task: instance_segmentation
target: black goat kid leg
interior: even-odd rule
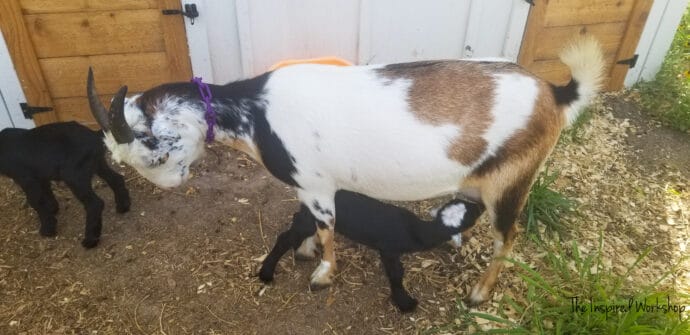
[[[39,232],[41,236],[51,237],[56,235],[57,231],[57,223],[55,215],[58,209],[58,205],[50,187],[50,181],[40,181],[36,179],[26,179],[24,180],[17,180],[17,182],[26,195],[29,204],[38,214],[40,222],[40,227]]]
[[[94,248],[98,243],[101,235],[102,223],[102,213],[104,206],[103,200],[99,198],[93,190],[91,184],[91,178],[86,176],[72,176],[64,178],[65,182],[74,194],[83,205],[86,211],[86,221],[85,236],[81,243],[84,248]]]
[[[410,312],[414,310],[418,304],[417,300],[410,296],[403,286],[404,269],[400,259],[400,255],[396,254],[384,253],[380,253],[382,262],[389,280],[391,292],[391,297],[394,303],[399,309],[402,312]]]
[[[295,230],[291,229],[280,234],[277,239],[276,243],[271,251],[265,259],[259,272],[259,278],[264,282],[271,282],[274,277],[275,268],[283,255],[291,248],[295,249],[299,246],[304,238],[300,238]]]
[[[104,157],[100,157],[98,160],[96,173],[100,177],[107,183],[114,193],[114,196],[116,204],[116,211],[119,213],[124,213],[129,211],[131,203],[128,190],[127,190],[123,176],[113,170],[108,164]]]
[[[57,214],[59,211],[59,205],[52,191],[51,184],[50,180],[41,182],[42,192],[43,197],[44,195],[44,200],[49,209],[52,214]]]
[[[314,219],[306,208],[302,208],[301,211],[295,214],[290,229],[280,234],[278,237],[275,245],[269,254],[265,259],[260,270],[259,275],[260,279],[265,282],[269,282],[273,280],[275,268],[281,258],[290,248],[295,249],[299,248],[303,241],[307,238],[314,235],[316,228],[313,222]]]

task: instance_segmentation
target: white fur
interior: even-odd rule
[[[596,94],[599,90],[602,84],[605,65],[604,58],[601,47],[597,40],[590,36],[586,37],[580,37],[572,42],[560,55],[560,60],[569,67],[573,78],[579,83],[578,91],[579,97],[576,101],[569,106],[566,113],[567,123],[569,125],[576,120],[581,110]]]
[[[462,245],[462,235],[460,234],[456,234],[451,237],[451,239],[450,244],[456,248],[460,248]]]
[[[126,100],[125,109],[125,118],[134,132],[143,132],[155,137],[159,140],[159,146],[155,151],[146,147],[139,139],[127,144],[118,144],[109,131],[105,133],[105,144],[112,153],[113,159],[118,162],[124,161],[138,171],[142,176],[161,187],[165,188],[178,186],[189,178],[189,166],[203,154],[204,139],[206,128],[205,120],[195,110],[191,104],[177,104],[177,99],[169,98],[162,99],[150,129],[146,125],[142,111],[133,103],[137,96],[135,96]],[[174,112],[180,115],[170,115]],[[161,160],[165,164],[158,164]]]
[[[441,213],[441,220],[443,224],[449,227],[458,228],[461,224],[464,217],[467,211],[466,206],[462,203],[459,203],[445,207]]]
[[[494,76],[496,81],[496,94],[491,112],[493,120],[489,128],[483,135],[488,144],[484,157],[485,158],[494,154],[516,131],[525,127],[533,111],[539,91],[536,80],[534,78],[515,73],[510,73],[506,74],[498,74]]]
[[[316,256],[317,250],[318,249],[317,245],[315,241],[316,237],[314,236],[310,236],[305,239],[297,250],[297,253],[305,257],[311,258]]]
[[[320,264],[319,265],[316,270],[312,273],[311,280],[313,282],[322,280],[326,279],[331,270],[331,264],[329,261],[321,260]]]
[[[290,153],[295,157],[298,174],[295,179],[305,190],[327,193],[339,189],[363,192],[373,197],[394,200],[415,200],[450,193],[457,189],[459,181],[470,169],[449,158],[446,150],[453,139],[461,135],[458,127],[450,124],[435,126],[420,121],[410,110],[406,97],[411,83],[407,80],[390,81],[380,77],[373,71],[376,67],[361,67],[343,68],[302,65],[289,67],[275,73],[267,83],[265,100],[269,101],[267,119]],[[317,172],[323,177],[316,177]]]
[[[267,83],[265,99],[268,103],[266,116],[274,131],[295,159],[298,174],[294,177],[306,194],[312,192],[330,197],[333,190],[344,189],[364,193],[375,198],[403,201],[424,199],[457,191],[461,181],[471,168],[449,158],[447,151],[449,144],[462,133],[457,125],[447,124],[436,126],[420,121],[409,107],[408,94],[411,82],[405,79],[391,80],[381,77],[375,72],[376,66],[342,68],[310,65],[296,65],[276,71]],[[538,91],[535,79],[521,74],[501,74],[495,76],[497,89],[492,110],[494,121],[483,136],[488,141],[488,149],[483,158],[487,158],[518,130],[524,127],[533,109]]]

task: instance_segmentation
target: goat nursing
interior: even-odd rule
[[[310,64],[289,66],[249,79],[222,85],[209,85],[213,97],[211,104],[218,118],[214,129],[216,139],[250,155],[278,179],[294,187],[301,204],[306,206],[320,224],[314,237],[307,239],[297,251],[304,256],[314,256],[315,237],[324,246],[321,263],[312,276],[311,284],[314,289],[330,286],[336,266],[333,238],[337,217],[334,198],[337,190],[348,190],[382,200],[415,201],[458,192],[485,205],[494,229],[494,258],[469,295],[471,304],[486,300],[512,248],[516,232],[515,224],[536,173],[555,145],[561,130],[598,91],[604,68],[601,48],[595,40],[583,37],[565,49],[560,59],[571,69],[572,79],[566,86],[554,86],[513,63],[493,61],[454,60],[343,67]],[[204,117],[205,106],[194,83],[172,83],[162,85],[125,99],[125,86],[113,99],[110,112],[99,102],[91,72],[87,84],[91,110],[105,131],[105,141],[115,160],[126,162],[151,181],[163,187],[175,187],[189,179],[189,165],[202,155],[207,127]]]
[[[336,210],[338,214],[338,223],[335,227],[335,231],[356,242],[361,243],[378,251],[390,285],[392,302],[403,312],[413,311],[417,304],[416,299],[412,298],[403,286],[404,269],[400,259],[402,254],[431,249],[455,237],[474,226],[477,220],[484,210],[483,205],[459,200],[452,200],[438,209],[434,219],[430,222],[423,221],[410,211],[354,192],[338,191],[335,196]],[[299,212],[295,214],[290,228],[279,235],[274,247],[265,259],[259,272],[260,279],[265,282],[272,281],[276,265],[280,259],[290,248],[297,249],[306,238],[313,236],[316,231],[317,221],[306,206],[302,205]]]

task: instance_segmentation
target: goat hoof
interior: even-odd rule
[[[41,229],[39,230],[39,234],[44,237],[55,237],[57,234],[57,232],[55,228],[51,228],[53,229]]]
[[[85,239],[87,238],[83,239],[81,243],[84,248],[89,249],[94,248],[99,243],[99,239],[98,238],[94,239]]]
[[[262,267],[259,273],[259,278],[262,282],[267,283],[269,283],[273,281],[274,277],[273,271],[270,271]]]
[[[333,284],[329,282],[327,283],[315,282],[311,281],[309,287],[311,292],[319,291],[328,288]]]
[[[394,303],[402,313],[404,313],[411,312],[415,310],[418,304],[418,302],[416,299],[409,296],[405,296],[405,297],[394,298]]]
[[[332,285],[332,275],[335,270],[335,266],[328,261],[322,260],[316,270],[312,273],[310,283],[310,290],[315,291],[321,290],[328,287]]]
[[[470,295],[466,298],[464,300],[465,304],[469,307],[475,307],[480,305],[485,302],[488,298],[488,291],[484,294],[481,293],[485,290],[483,290],[475,286],[472,291]]]
[[[117,213],[125,213],[129,211],[130,209],[130,203],[131,202],[127,201],[125,203],[119,204],[116,205],[116,209]]]

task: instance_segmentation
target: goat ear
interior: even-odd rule
[[[111,103],[109,117],[109,123],[111,127],[111,132],[116,141],[121,144],[131,143],[134,139],[133,133],[129,125],[127,124],[124,113],[124,101],[127,90],[127,86],[122,86],[115,95]]]
[[[87,82],[87,95],[91,112],[94,117],[103,130],[104,131],[110,131],[110,124],[107,111],[105,107],[100,100],[97,92],[95,88],[93,72],[91,67],[89,67]]]

